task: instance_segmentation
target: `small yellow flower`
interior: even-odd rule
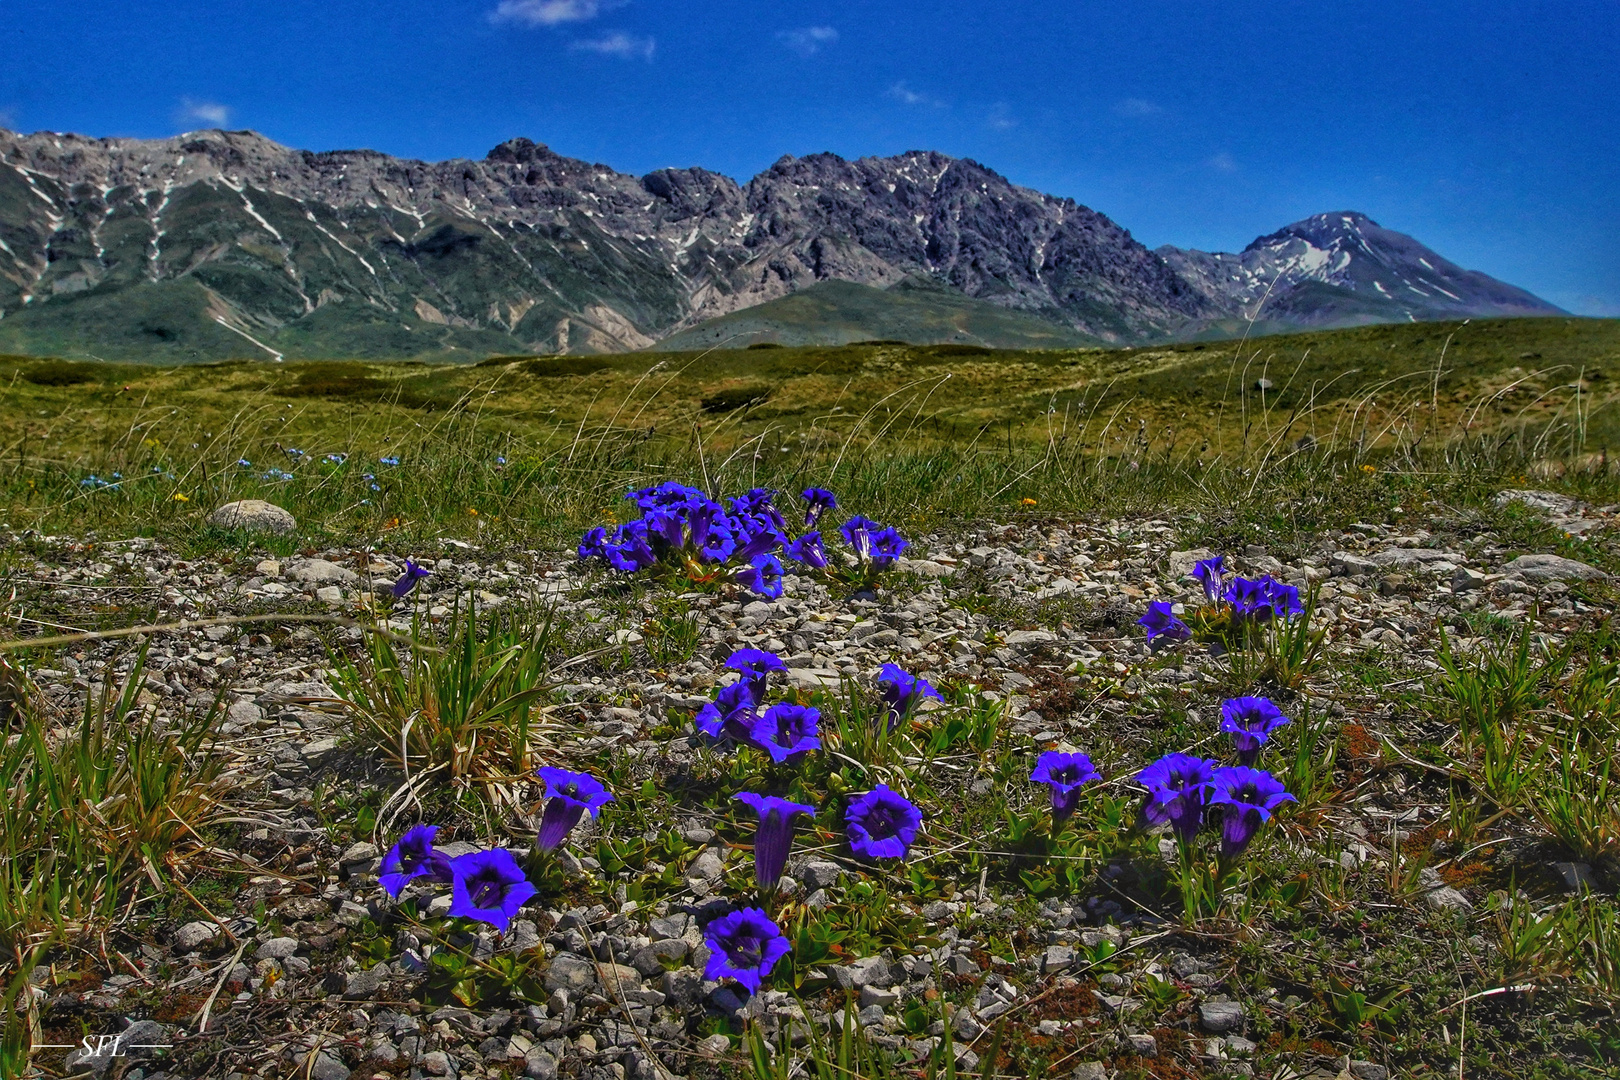
[[[1021,500],[1023,506],[1035,506],[1039,504],[1036,499],[1026,497]]]
[[[478,516],[478,511],[474,508],[468,508],[468,514],[475,517]]]
[[[182,502],[182,503],[191,501],[189,497],[182,493],[176,492],[173,497],[173,501]]]
[[[1371,475],[1377,471],[1375,467],[1369,464],[1365,464],[1359,467],[1363,473]]]

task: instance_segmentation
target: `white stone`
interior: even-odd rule
[[[296,520],[291,513],[276,505],[262,500],[248,499],[225,504],[215,510],[208,518],[209,524],[224,528],[237,528],[255,532],[266,532],[277,535],[287,535],[296,531],[297,525]]]

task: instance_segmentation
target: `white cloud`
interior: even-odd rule
[[[1225,173],[1231,173],[1237,171],[1238,165],[1233,156],[1226,152],[1220,152],[1208,159],[1206,164],[1214,170]]]
[[[200,123],[215,127],[224,127],[229,121],[231,109],[223,104],[184,98],[177,117],[183,126],[195,123]]]
[[[491,21],[499,23],[515,23],[531,26],[553,26],[570,22],[587,21],[597,16],[605,5],[599,0],[502,0],[490,15]]]
[[[1010,115],[1009,108],[1005,102],[999,102],[994,104],[987,119],[988,126],[994,130],[1003,131],[1012,129],[1018,126],[1018,121]]]
[[[928,95],[911,89],[904,81],[898,81],[892,85],[887,92],[887,97],[909,106],[942,106],[943,102]]]
[[[614,31],[597,38],[576,40],[569,45],[574,51],[588,51],[624,59],[639,59],[652,60],[657,45],[653,37],[637,37],[621,31]]]
[[[812,26],[778,32],[777,39],[790,49],[805,57],[812,56],[826,46],[836,42],[839,37],[838,30],[829,26]]]
[[[1163,108],[1150,101],[1140,98],[1128,98],[1120,101],[1115,105],[1113,110],[1115,114],[1123,117],[1138,118],[1155,115],[1163,112]]]

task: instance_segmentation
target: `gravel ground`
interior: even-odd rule
[[[162,715],[226,700],[219,736],[241,773],[236,890],[220,920],[132,919],[81,982],[40,982],[46,1035],[128,1030],[122,1057],[47,1050],[37,1059],[53,1075],[84,1071],[136,1080],[198,1076],[609,1078],[736,1074],[738,1039],[713,1032],[718,1018],[759,1018],[768,1030],[843,1020],[827,1001],[769,989],[755,997],[705,979],[701,921],[726,905],[726,875],[749,860],[712,818],[695,813],[650,824],[684,840],[679,889],[645,906],[599,889],[593,903],[530,905],[505,936],[477,935],[474,956],[538,956],[545,1003],[441,1007],[425,1002],[424,943],[406,930],[380,951],[355,939],[384,920],[391,903],[378,885],[379,847],[334,825],[324,807],[333,796],[397,782],[347,742],[345,722],[300,700],[331,696],[325,637],[343,647],[360,640],[357,628],[249,623],[152,636],[141,699]],[[407,631],[411,604],[441,618],[457,590],[475,590],[483,607],[555,602],[581,642],[619,645],[635,660],[627,671],[580,665],[559,692],[567,727],[556,748],[566,761],[624,755],[646,777],[691,771],[711,752],[674,722],[708,700],[733,647],[769,648],[788,661],[787,685],[808,691],[866,678],[891,660],[936,681],[973,681],[1006,707],[1002,737],[1025,747],[1071,746],[1142,764],[1129,748],[1165,699],[1212,717],[1220,660],[1191,645],[1151,656],[1134,621],[1150,598],[1196,603],[1187,569],[1208,551],[1182,549],[1170,520],[987,525],[964,535],[919,537],[895,581],[873,601],[852,600],[793,576],[776,604],[723,593],[687,596],[700,636],[692,659],[655,670],[639,651],[651,599],[557,552],[481,550],[457,543],[414,555],[433,571],[416,597],[395,604],[389,626]],[[1055,1047],[1056,1073],[1103,1078],[1130,1060],[1175,1061],[1186,1070],[1381,1080],[1388,1056],[1343,1039],[1292,1052],[1286,1065],[1250,1037],[1302,1004],[1297,994],[1254,995],[1236,978],[1239,961],[1134,903],[1123,868],[1110,867],[1099,890],[1035,902],[980,879],[914,908],[929,943],[830,964],[820,974],[853,997],[859,1022],[881,1046],[924,1051],[944,1030],[906,1030],[906,1004],[945,995],[963,1003],[951,1021],[964,1068],[976,1063],[986,1029],[1001,1018]],[[1467,536],[1436,523],[1435,533],[1358,524],[1278,559],[1262,543],[1226,553],[1241,572],[1320,586],[1319,624],[1328,627],[1334,671],[1350,671],[1355,656],[1393,654],[1413,684],[1434,670],[1438,626],[1467,651],[1491,615],[1517,623],[1539,608],[1540,629],[1555,637],[1605,613],[1603,572],[1551,556],[1518,557],[1489,531]],[[150,540],[106,543],[24,535],[8,542],[9,616],[25,635],[84,625],[276,612],[362,615],[402,570],[402,557],[348,550],[187,558]],[[1406,795],[1424,769],[1384,769],[1329,809],[1312,854],[1370,872],[1445,809]],[[1309,687],[1322,713],[1372,739],[1417,740],[1426,719],[1403,713],[1381,686],[1354,685],[1330,674]],[[85,642],[30,672],[48,701],[70,715],[130,650]],[[837,902],[861,870],[831,846],[794,857],[784,889],[812,907]],[[1427,871],[1411,918],[1477,913],[1485,889]],[[1520,496],[1571,533],[1602,535],[1612,512],[1536,492]],[[584,882],[599,872],[589,819],[563,861]],[[1178,1003],[1163,1009],[1138,992],[1148,975],[1177,987]],[[1087,958],[1106,940],[1128,960],[1098,977]],[[1015,960],[985,951],[992,933],[1025,943]],[[1573,884],[1592,869],[1565,863],[1541,868]],[[966,777],[963,798],[992,795],[989,779]],[[217,986],[208,1033],[197,1033],[197,1014]],[[948,844],[925,833],[922,853]]]

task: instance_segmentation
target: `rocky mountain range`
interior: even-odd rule
[[[1073,201],[1019,187],[979,163],[929,152],[848,161],[831,154],[784,158],[745,184],[700,168],[664,169],[639,177],[559,155],[524,138],[501,143],[480,161],[421,162],[364,150],[315,153],[291,149],[249,131],[200,131],[162,141],[0,131],[0,350],[127,359],[201,360],[230,356],[480,357],[498,353],[624,351],[667,340],[702,340],[707,323],[831,280],[869,286],[860,296],[862,327],[886,325],[876,290],[892,290],[910,333],[993,345],[1004,326],[1025,342],[1034,324],[1058,327],[1057,341],[1141,342],[1213,334],[1257,318],[1269,329],[1477,315],[1551,314],[1558,309],[1521,290],[1456,266],[1416,242],[1354,213],[1319,215],[1257,240],[1238,255],[1146,248],[1110,219]],[[916,314],[931,293],[951,311],[932,320]],[[985,318],[979,304],[1006,312],[1009,319]],[[769,322],[746,333],[770,337]]]

